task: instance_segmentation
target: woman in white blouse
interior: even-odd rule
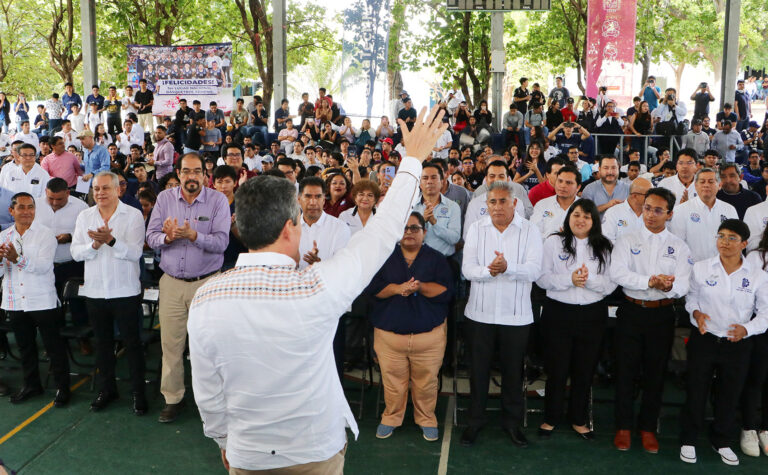
[[[568,412],[568,419],[578,436],[587,440],[594,439],[594,434],[587,425],[589,392],[600,351],[601,342],[607,319],[607,307],[603,299],[617,288],[608,275],[612,244],[602,233],[600,216],[595,203],[587,199],[579,199],[569,210],[564,221],[563,231],[550,236],[544,241],[542,275],[536,283],[546,291],[547,297],[542,316],[546,338],[545,365],[547,376],[544,420],[539,429],[539,436],[550,437],[563,414],[566,384],[569,377],[571,384]]]
[[[379,199],[380,195],[380,191],[378,185],[370,180],[366,179],[362,179],[355,184],[350,193],[355,203],[355,206],[342,212],[339,216],[340,220],[348,225],[350,230],[350,235],[354,235],[358,231],[362,230],[368,221],[376,212],[375,206]]]

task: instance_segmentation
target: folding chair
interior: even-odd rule
[[[16,355],[11,348],[7,338],[7,334],[12,333],[13,329],[7,317],[7,315],[4,311],[0,310],[0,360],[4,360],[9,357],[14,360],[20,361],[20,355]]]
[[[60,332],[61,336],[65,341],[66,350],[71,363],[78,367],[90,369],[88,373],[70,371],[70,375],[81,376],[91,376],[90,390],[93,391],[95,387],[95,365],[79,361],[75,357],[70,344],[70,340],[80,341],[93,336],[93,330],[90,325],[76,326],[66,323],[66,316],[71,314],[70,308],[73,301],[77,300],[84,301],[84,297],[79,295],[79,290],[84,281],[82,278],[76,278],[72,277],[66,281],[62,294],[62,310],[65,320],[65,325],[61,327]],[[46,378],[45,387],[47,387],[50,379],[50,370]]]

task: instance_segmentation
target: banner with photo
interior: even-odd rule
[[[232,77],[232,43],[215,43],[210,44],[174,46],[128,45],[128,83],[134,87],[134,91],[139,91],[139,79],[146,79],[148,88],[154,93],[153,115],[164,116],[173,116],[178,108],[180,98],[186,99],[190,108],[194,99],[200,100],[203,110],[208,108],[209,103],[213,101],[217,102],[218,108],[229,114],[233,108]]]
[[[637,0],[590,0],[588,4],[587,25],[587,57],[586,64],[587,96],[597,97],[599,86],[607,87],[607,96],[617,101],[620,106],[625,108],[632,105],[632,85],[635,49],[636,18]]]

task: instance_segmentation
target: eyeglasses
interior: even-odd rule
[[[243,156],[239,153],[227,153],[226,156],[228,157],[239,158]]]
[[[420,232],[423,228],[419,225],[412,225],[408,226],[405,226],[404,231],[404,233],[416,233]]]
[[[119,185],[122,186],[127,186],[127,181],[119,181]]]
[[[663,215],[668,213],[668,211],[657,207],[655,208],[648,205],[644,205],[643,207],[643,211],[645,212],[652,213],[656,216],[659,217]]]
[[[203,175],[203,169],[199,168],[195,169],[181,169],[179,174],[182,175],[186,176],[195,175]]]
[[[726,241],[729,243],[736,243],[741,241],[741,237],[732,235],[727,235],[720,233],[716,234],[716,239],[719,241]]]

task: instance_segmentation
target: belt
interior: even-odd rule
[[[196,282],[207,278],[215,274],[220,271],[217,270],[197,277],[185,278],[175,277],[171,275],[172,278],[186,282]]]
[[[626,300],[640,306],[644,308],[656,308],[665,307],[674,304],[675,299],[648,300],[641,300],[635,299],[625,295]]]

